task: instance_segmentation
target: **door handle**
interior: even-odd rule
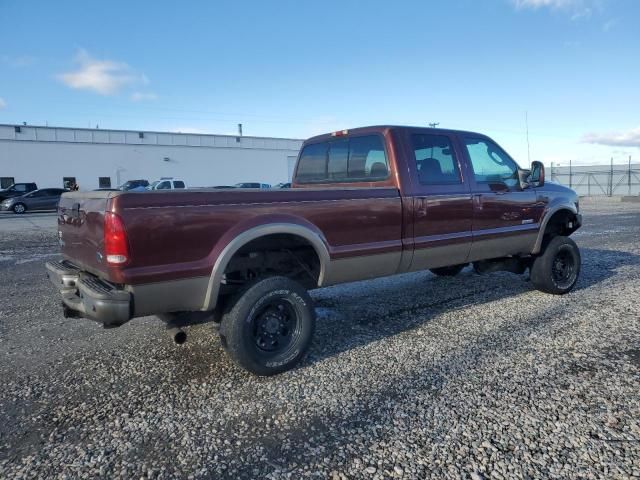
[[[427,201],[424,197],[419,199],[420,204],[418,208],[416,210],[416,216],[419,217],[426,217],[427,215]]]

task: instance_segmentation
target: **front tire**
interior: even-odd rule
[[[578,247],[574,241],[568,237],[562,236],[556,236],[549,241],[544,248],[543,252],[533,260],[531,267],[531,280],[536,289],[548,293],[561,295],[567,293],[572,290],[577,282],[579,276],[581,264],[581,257]]]
[[[25,213],[27,209],[26,207],[27,206],[22,203],[18,203],[13,206],[13,210],[15,214],[21,214]]]
[[[256,375],[267,376],[283,372],[292,368],[304,357],[310,345],[315,328],[315,312],[311,298],[305,289],[298,283],[286,277],[277,276],[259,280],[251,284],[241,293],[228,303],[219,328],[222,342],[232,359],[240,366]]]
[[[431,272],[438,276],[455,276],[461,272],[465,268],[466,264],[455,265],[449,266],[430,269]]]

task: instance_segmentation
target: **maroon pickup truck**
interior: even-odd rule
[[[223,346],[240,366],[261,376],[288,370],[300,360],[310,345],[316,318],[307,289],[427,269],[438,275],[455,275],[471,262],[479,274],[501,269],[522,274],[529,268],[532,284],[541,291],[560,295],[573,289],[580,271],[580,251],[568,236],[582,225],[576,192],[544,179],[544,165],[534,161],[530,169],[522,169],[502,148],[485,135],[470,132],[414,127],[379,126],[340,131],[308,139],[300,152],[291,189],[265,190],[199,190],[139,192],[74,192],[63,194],[58,208],[59,239],[64,260],[46,263],[49,277],[61,292],[65,316],[92,318],[107,327],[119,326],[136,317],[156,314],[166,321],[177,343],[187,339],[180,327],[209,320],[218,323]]]

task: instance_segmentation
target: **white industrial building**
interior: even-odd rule
[[[39,188],[64,186],[65,180],[75,180],[82,190],[117,186],[128,180],[139,179],[155,180],[165,176],[183,179],[188,187],[206,187],[220,185],[231,185],[241,182],[257,182],[273,184],[289,181],[302,140],[295,139],[142,131],[66,128],[0,124],[0,181],[2,188],[13,182],[36,182]]]

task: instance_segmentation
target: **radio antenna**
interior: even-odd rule
[[[530,147],[529,136],[528,117],[528,111],[525,111],[525,119],[526,133],[527,147],[528,161],[529,165],[531,163],[530,154]]]

